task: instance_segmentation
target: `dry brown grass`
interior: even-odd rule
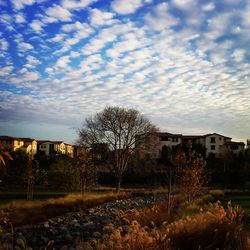
[[[195,215],[186,217],[171,223],[163,222],[160,227],[155,226],[151,227],[143,226],[137,221],[132,221],[128,226],[116,228],[111,224],[107,229],[107,233],[103,235],[102,240],[93,240],[89,243],[94,249],[105,250],[111,249],[118,250],[140,250],[153,249],[157,250],[168,249],[180,249],[184,250],[191,249],[205,249],[209,250],[220,249],[233,249],[244,250],[250,248],[250,243],[248,239],[242,223],[243,215],[241,210],[237,207],[233,208],[229,202],[227,211],[225,210],[220,203],[215,203],[205,212],[201,212]],[[143,218],[145,214],[140,214]],[[136,215],[138,219],[140,215]]]
[[[123,218],[131,222],[133,221],[137,221],[141,226],[145,226],[154,225],[160,226],[163,222],[168,220],[167,215],[167,201],[163,201],[155,205],[138,210],[133,210],[129,211],[123,215]]]
[[[45,221],[50,218],[62,215],[68,212],[83,211],[92,207],[96,206],[100,204],[119,199],[123,199],[128,197],[131,195],[128,193],[116,193],[110,192],[108,193],[99,194],[95,193],[89,193],[82,197],[81,195],[73,194],[67,196],[62,198],[53,199],[49,199],[45,201],[24,201],[12,202],[8,204],[2,205],[0,208],[2,212],[2,217],[7,216],[10,220],[14,228],[15,227],[27,225],[32,225],[40,222]]]

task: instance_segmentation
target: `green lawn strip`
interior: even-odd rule
[[[0,204],[2,204],[10,202],[16,200],[26,200],[27,196],[26,192],[22,191],[1,191],[0,194]],[[43,200],[51,198],[55,198],[67,196],[68,192],[56,191],[37,191],[39,192],[34,192],[33,197],[34,200]]]

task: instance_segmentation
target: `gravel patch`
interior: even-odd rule
[[[97,206],[86,211],[84,213],[80,212],[68,213],[62,216],[56,217],[35,225],[29,228],[22,227],[15,230],[13,234],[7,233],[3,234],[0,238],[0,243],[3,249],[17,249],[15,250],[26,249],[30,250],[33,249],[74,249],[79,242],[88,241],[94,238],[96,239],[101,238],[103,232],[106,226],[111,223],[116,227],[124,225],[126,222],[120,217],[126,212],[130,210],[143,208],[159,202],[165,199],[165,195],[158,195],[156,196],[149,196],[135,197],[124,200],[118,200],[110,202]]]

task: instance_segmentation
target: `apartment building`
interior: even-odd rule
[[[38,143],[38,152],[43,152],[44,154],[48,156],[54,154],[66,154],[66,146],[63,141],[57,141],[43,140],[39,140]]]
[[[65,143],[65,154],[71,157],[72,159],[74,156],[74,146],[69,144]]]
[[[191,141],[193,145],[194,144],[199,144],[206,148],[206,156],[213,154],[218,157],[223,153],[225,149],[230,150],[233,154],[237,154],[244,149],[245,144],[242,142],[237,142],[231,141],[232,138],[220,134],[214,133],[202,135],[191,135],[173,134],[166,132],[158,132],[153,134],[152,134],[143,142],[138,151],[142,155],[147,155],[152,158],[160,158],[163,150],[167,148],[171,148],[175,147],[179,145],[183,145]]]
[[[35,139],[29,138],[23,138],[7,136],[0,136],[0,143],[1,143],[3,147],[7,148],[10,152],[14,152],[18,150],[22,150],[26,153],[33,159],[34,156],[37,152],[37,142]]]

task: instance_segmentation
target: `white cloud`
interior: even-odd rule
[[[8,27],[12,25],[13,18],[11,18],[13,17],[5,13],[3,14],[1,14],[0,17],[0,23],[2,23],[6,25],[6,27],[10,29],[10,30],[14,28]]]
[[[53,7],[49,7],[46,11],[46,15],[50,18],[45,17],[44,20],[45,22],[49,23],[53,22],[60,21],[64,22],[71,21],[72,15],[68,10],[60,6],[55,4]]]
[[[125,15],[127,14],[131,14],[133,13],[139,8],[143,5],[142,0],[114,0],[111,4],[112,9],[119,14]]]
[[[123,26],[119,25],[116,27],[117,26],[113,26],[110,28],[102,29],[98,35],[98,36],[94,38],[85,46],[84,46],[82,50],[83,54],[88,55],[99,52],[102,49],[109,43],[114,42],[117,38],[119,28],[117,27],[120,27],[120,32],[123,33]],[[127,31],[128,33],[129,29],[128,28],[125,32]]]
[[[62,68],[66,69],[68,66],[69,60],[69,56],[62,56],[64,57],[60,57],[57,61],[55,65],[55,67]]]
[[[242,1],[240,0],[224,0],[225,2],[226,3],[231,5],[235,5],[240,3]]]
[[[69,24],[64,25],[61,27],[62,31],[66,32],[67,33],[72,33],[70,34],[60,34],[62,33],[57,34],[54,38],[50,39],[50,41],[55,42],[60,42],[64,41],[64,42],[60,44],[64,45],[58,50],[53,53],[58,55],[63,53],[67,51],[74,45],[81,41],[81,40],[86,38],[90,36],[89,35],[93,33],[94,31],[89,25],[85,23],[81,23],[77,21],[77,22]]]
[[[49,68],[49,67],[45,69],[45,72],[49,74],[53,72],[55,70],[53,68]]]
[[[117,21],[113,19],[113,18],[115,14],[114,13],[101,11],[97,9],[91,9],[90,14],[90,21],[91,25],[95,26],[110,25],[114,24]]]
[[[18,47],[21,52],[33,49],[34,48],[30,43],[22,42],[18,44]]]
[[[25,73],[25,74],[23,78],[24,81],[35,81],[39,79],[39,74],[36,72],[29,72]]]
[[[15,15],[15,19],[16,23],[25,23],[26,21],[25,17],[23,13],[20,13]]]
[[[36,58],[33,56],[29,55],[26,57],[27,63],[25,66],[28,68],[33,68],[42,63]]]
[[[87,7],[91,4],[97,1],[98,0],[63,0],[62,3],[62,7],[70,10],[76,10],[83,9]]]
[[[186,10],[191,8],[191,6],[195,5],[196,0],[174,0],[172,1],[175,6],[181,9]]]
[[[155,30],[159,30],[159,31],[171,26],[178,24],[178,19],[172,16],[169,12],[169,7],[167,3],[160,3],[162,4],[158,4],[153,10],[153,13],[150,13],[146,14],[144,18],[146,23],[150,28]]]
[[[35,0],[12,0],[13,7],[18,10],[22,9],[27,5],[32,5],[37,1]]]
[[[77,22],[69,24],[66,24],[62,26],[62,30],[66,32],[70,32],[80,30],[85,31],[87,33],[91,33],[93,31],[91,27],[88,24],[79,22],[78,20]]]
[[[66,35],[64,34],[56,34],[56,36],[54,36],[54,37],[50,39],[50,41],[55,42],[61,42],[65,39]]]
[[[114,58],[121,56],[121,54],[126,53],[130,51],[133,51],[140,48],[147,46],[147,41],[142,41],[144,40],[140,39],[140,34],[141,36],[143,35],[138,33],[132,32],[123,36],[123,39],[115,44],[114,44],[112,48],[107,50],[106,53],[109,57]]]
[[[202,10],[205,11],[211,11],[215,9],[215,4],[213,2],[209,2],[211,3],[208,3],[202,6]]]
[[[234,27],[236,26],[234,26],[232,30],[232,33],[237,34],[239,34],[241,31],[241,27],[239,26]]]
[[[102,110],[105,105],[115,105],[138,108],[163,129],[185,133],[184,128],[190,131],[200,131],[200,128],[208,133],[216,129],[234,130],[239,138],[243,126],[245,131],[250,131],[249,104],[249,52],[245,46],[247,40],[236,40],[248,37],[248,8],[232,10],[226,5],[226,13],[213,7],[217,2],[212,0],[204,1],[194,1],[197,5],[191,4],[189,9],[187,1],[164,1],[158,4],[153,1],[126,1],[132,3],[141,3],[137,6],[124,6],[123,13],[134,13],[142,4],[153,3],[140,12],[140,16],[131,16],[120,17],[118,23],[105,27],[97,27],[114,21],[113,6],[109,9],[109,2],[102,5],[103,9],[87,9],[82,12],[76,12],[94,1],[60,1],[60,7],[71,12],[68,17],[69,23],[65,24],[54,13],[47,15],[46,10],[41,13],[34,13],[35,19],[31,24],[24,24],[33,28],[20,34],[18,29],[9,36],[17,43],[18,53],[24,54],[20,61],[24,62],[21,69],[10,66],[14,62],[8,51],[8,40],[1,40],[5,64],[8,68],[0,69],[0,75],[11,84],[16,84],[18,95],[0,92],[1,106],[9,110],[13,118],[19,120],[38,118],[46,122],[58,121],[72,125],[72,119],[75,124],[84,119],[78,115],[84,110],[84,115]],[[45,65],[45,75],[31,71],[39,62]],[[173,6],[185,11],[184,18],[176,16]],[[4,22],[14,24],[15,10],[13,16],[4,16]],[[59,115],[63,104],[65,119],[61,120]],[[178,32],[171,29],[175,24],[180,24]],[[55,26],[46,27],[46,24],[61,21]],[[49,6],[55,7],[54,3],[46,2]],[[34,35],[34,31],[40,32],[39,37]],[[200,26],[193,25],[198,19]],[[28,87],[32,96],[25,91]],[[85,24],[76,20],[85,20]],[[6,35],[4,30],[0,36]],[[225,42],[225,34],[229,38]],[[44,67],[36,67],[41,71]],[[210,20],[206,27],[208,16]],[[231,32],[236,34],[230,37]],[[36,48],[31,51],[32,45]],[[92,22],[93,28],[88,24]],[[89,13],[89,16],[81,16]]]
[[[26,67],[25,69],[24,67],[18,72],[22,74],[23,74],[27,72],[28,71]]]
[[[248,29],[250,26],[250,2],[247,2],[246,6],[242,12],[241,14],[243,21],[243,25],[247,27]]]
[[[230,25],[230,22],[233,16],[233,13],[225,12],[226,13],[221,13],[215,16],[208,20],[208,24],[209,30],[205,35],[208,39],[214,40],[220,37],[221,36],[223,36]]]
[[[9,45],[8,41],[4,38],[1,38],[0,41],[0,50],[6,51],[7,50],[8,50]]]
[[[71,50],[70,55],[71,58],[75,58],[81,56],[81,54],[80,53],[75,51],[72,51]]]
[[[21,75],[15,76],[15,75],[10,78],[9,81],[14,84],[17,85],[22,86],[26,86],[28,85],[30,87],[29,83],[35,81],[37,81],[39,79],[39,75],[38,73],[34,71],[30,72],[23,70],[22,70],[18,73],[21,73]]]
[[[243,61],[244,59],[245,54],[245,50],[241,49],[237,49],[233,52],[232,56],[237,63],[238,61],[238,63]]]
[[[58,19],[56,17],[50,16],[45,16],[45,18],[44,16],[42,20],[44,24],[55,23],[53,22],[58,22]]]
[[[8,76],[13,70],[15,68],[12,66],[3,66],[5,67],[1,67],[0,70],[0,77]]]
[[[34,31],[39,33],[40,32],[44,29],[42,27],[45,25],[39,20],[35,20],[31,22],[30,26]]]

